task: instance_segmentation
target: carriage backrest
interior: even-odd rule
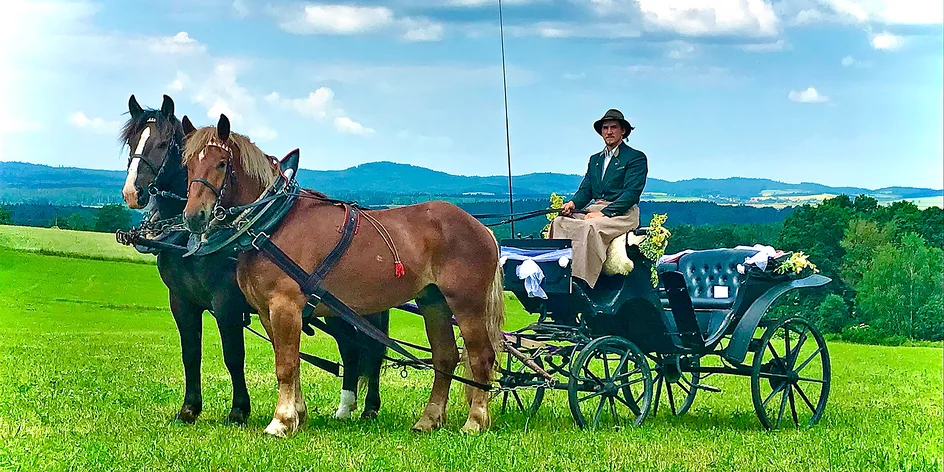
[[[694,306],[700,308],[726,309],[733,306],[740,287],[747,277],[738,272],[737,266],[744,263],[745,259],[755,254],[756,250],[723,248],[698,251],[683,255],[678,261],[674,269],[663,266],[659,269],[668,270],[677,270],[683,274]]]

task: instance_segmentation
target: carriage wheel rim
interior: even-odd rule
[[[621,426],[626,419],[632,418],[633,425],[640,425],[648,415],[652,404],[652,378],[646,358],[637,347],[626,339],[616,336],[607,336],[596,339],[583,348],[572,365],[568,390],[569,404],[575,423],[582,428],[599,428],[602,417],[607,416]],[[588,367],[589,363],[601,353],[618,355],[614,366],[609,358],[604,361],[604,376],[595,375]],[[584,414],[581,407],[585,402],[594,406],[588,419]],[[641,387],[641,394],[637,397],[632,388],[637,386]],[[629,409],[629,415],[618,413],[621,408]],[[629,365],[635,366],[630,371]]]
[[[795,427],[809,427],[819,422],[825,410],[831,383],[831,369],[828,349],[821,333],[807,319],[797,316],[788,316],[770,325],[762,336],[759,351],[754,353],[751,380],[752,398],[757,416],[766,429],[778,429],[792,421]],[[810,377],[809,367],[818,358],[820,363],[821,378]],[[815,348],[812,353],[802,353],[801,348],[811,340],[815,343]],[[774,418],[767,414],[767,409],[772,402],[775,409]],[[781,339],[774,339],[775,334],[782,330],[784,334]],[[761,392],[764,384],[770,387],[770,393]],[[817,389],[819,394],[815,402],[810,398]],[[772,356],[770,361],[764,362],[764,356],[768,352]],[[810,385],[820,385],[815,390]],[[804,420],[800,420],[801,412]]]

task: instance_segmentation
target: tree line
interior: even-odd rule
[[[0,205],[0,225],[16,225],[40,227],[50,227],[83,231],[91,231],[113,233],[118,229],[127,230],[140,220],[140,214],[131,211],[124,204],[108,204],[99,208],[79,207],[62,207],[46,204],[17,204],[5,206]]]

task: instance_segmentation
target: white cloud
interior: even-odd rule
[[[638,28],[634,25],[622,22],[594,23],[587,23],[548,21],[543,21],[530,24],[506,26],[505,31],[506,36],[523,37],[535,36],[554,39],[579,38],[602,38],[611,39],[640,37],[640,33]],[[492,37],[498,34],[497,26],[487,25],[482,27],[467,29],[466,35],[470,37]]]
[[[381,31],[400,31],[402,39],[413,42],[441,40],[444,34],[444,28],[442,24],[424,17],[397,17],[390,8],[379,6],[368,7],[339,4],[330,5],[320,4],[308,4],[300,8],[270,9],[279,20],[279,27],[290,33],[308,35],[323,34],[350,35],[371,33]]]
[[[840,62],[843,67],[852,67],[861,68],[870,66],[871,62],[858,60],[849,55],[842,58]]]
[[[764,0],[716,0],[711,2],[694,0],[635,0],[647,24],[658,29],[673,30],[683,35],[696,36],[718,34],[743,34],[751,36],[772,36],[778,33],[778,21],[771,4]],[[597,8],[611,8],[616,2],[612,0],[597,1]]]
[[[891,51],[900,49],[904,43],[904,38],[887,32],[884,32],[871,36],[870,43],[874,49]]]
[[[695,47],[693,44],[683,41],[672,41],[666,44],[669,50],[667,56],[673,59],[680,59],[691,56],[695,51]]]
[[[789,92],[788,97],[791,101],[802,103],[821,103],[826,102],[830,99],[826,96],[822,95],[813,87],[809,87],[802,91],[793,91]]]
[[[299,114],[320,119],[326,118],[334,110],[334,93],[329,87],[320,87],[305,98],[287,99],[281,99],[275,91],[267,97],[267,100],[273,103],[283,103],[295,109]]]
[[[773,52],[782,51],[787,48],[786,42],[782,39],[772,43],[762,43],[746,44],[741,47],[744,51],[751,52]]]
[[[837,14],[860,23],[871,22],[886,24],[916,25],[927,24],[939,24],[944,22],[944,3],[939,0],[819,0],[819,2]]]
[[[180,71],[178,71],[174,80],[167,86],[170,90],[175,91],[180,91],[191,82],[188,75]]]
[[[247,89],[238,82],[237,76],[244,64],[235,61],[221,60],[216,62],[212,73],[198,87],[193,99],[198,103],[208,107],[207,116],[212,119],[217,120],[220,113],[225,113],[234,124],[239,124],[243,119],[244,114],[254,114],[255,100]]]
[[[407,18],[400,22],[406,30],[403,37],[408,41],[439,41],[443,38],[444,29],[442,25],[425,19],[417,20]]]
[[[359,123],[354,121],[347,117],[342,116],[334,118],[334,124],[337,129],[342,132],[353,134],[366,135],[373,134],[376,130],[366,127]]]
[[[447,0],[443,2],[435,2],[438,3],[444,3],[448,6],[461,7],[472,7],[493,6],[497,4],[497,0]],[[502,5],[524,5],[541,1],[542,0],[504,0]]]
[[[243,117],[240,113],[234,112],[226,102],[222,100],[218,100],[207,110],[207,117],[214,121],[218,121],[221,115],[225,114],[230,121],[234,123],[242,121]]]
[[[298,15],[297,11],[285,12],[279,27],[288,32],[298,34],[353,34],[362,33],[389,25],[393,20],[393,12],[387,7],[364,7],[345,5],[306,5],[303,9],[303,15]]]
[[[245,18],[250,15],[251,11],[245,0],[234,0],[232,3],[233,10],[239,18]]]
[[[168,54],[187,54],[202,53],[206,51],[206,46],[191,38],[187,32],[180,32],[172,37],[163,37],[155,40],[151,40],[150,49],[154,52]]]
[[[272,104],[290,108],[303,116],[314,118],[321,122],[332,117],[335,128],[339,131],[352,134],[372,134],[376,131],[355,121],[348,117],[343,109],[336,105],[334,91],[327,87],[320,87],[303,98],[282,98],[277,92],[273,92],[266,96],[265,100]]]
[[[120,122],[116,121],[108,121],[101,118],[89,118],[83,111],[78,111],[69,116],[69,122],[78,128],[89,129],[96,132],[103,133],[113,133],[117,132],[120,126]]]

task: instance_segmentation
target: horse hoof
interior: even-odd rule
[[[476,434],[482,432],[486,429],[483,425],[476,421],[474,421],[470,418],[461,429],[461,433],[472,434]]]
[[[361,415],[362,420],[363,419],[376,419],[378,416],[378,412],[375,410],[365,410]]]
[[[434,421],[428,417],[424,416],[412,427],[412,431],[423,432],[430,432],[437,429],[441,426],[441,421]]]
[[[248,419],[250,412],[247,410],[243,410],[236,408],[232,408],[227,418],[227,421],[234,424],[243,425],[247,424]]]
[[[201,406],[195,405],[188,405],[184,404],[181,408],[177,415],[176,420],[189,424],[195,423],[196,419],[200,414],[202,409]]]
[[[287,438],[290,433],[288,426],[274,418],[266,428],[264,432],[268,435],[273,436],[280,438]]]

